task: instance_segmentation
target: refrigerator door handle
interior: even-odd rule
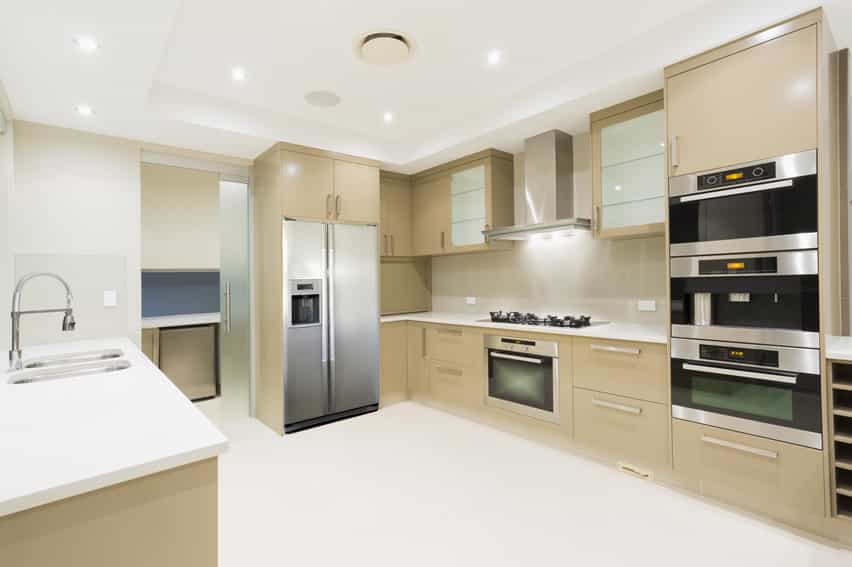
[[[320,306],[321,336],[321,358],[322,386],[324,398],[325,413],[330,413],[331,403],[330,391],[328,386],[329,380],[329,327],[328,323],[329,303],[329,280],[327,267],[323,265],[322,291]],[[323,263],[325,264],[327,260],[329,244],[328,243],[328,225],[324,225],[322,233],[322,248],[321,255]]]
[[[327,265],[326,270],[328,282],[328,331],[327,335],[329,344],[328,362],[328,370],[329,376],[327,381],[329,393],[328,397],[329,411],[332,414],[335,410],[335,330],[334,304],[335,300],[334,245],[334,233],[332,225],[326,225],[326,231],[328,243]]]

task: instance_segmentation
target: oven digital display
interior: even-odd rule
[[[768,257],[761,257],[737,259],[699,260],[699,275],[705,275],[746,274],[756,274],[777,273],[778,269],[778,261],[777,256],[772,256]]]
[[[701,345],[699,350],[701,359],[723,362],[736,362],[769,367],[779,367],[779,354],[777,351],[758,349],[741,349],[737,348],[733,349],[715,345]]]
[[[725,175],[724,177],[724,181],[733,181],[742,179],[744,177],[744,173],[741,171],[737,172],[731,173]]]

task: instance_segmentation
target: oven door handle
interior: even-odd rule
[[[490,356],[496,358],[518,361],[523,362],[527,362],[536,364],[541,365],[542,361],[539,359],[533,358],[514,355],[505,354],[497,352],[489,352]]]
[[[688,195],[680,198],[679,202],[684,203],[714,198],[745,194],[780,188],[793,186],[794,182],[791,178],[786,180],[756,185],[750,185],[723,190],[702,194]]]
[[[787,376],[750,371],[698,365],[687,363],[683,363],[682,368],[686,370],[714,374],[754,379],[789,384],[797,384],[797,376]]]

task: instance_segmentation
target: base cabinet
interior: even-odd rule
[[[689,488],[704,495],[764,514],[802,528],[819,529],[825,514],[823,452],[776,441],[675,419],[673,423],[673,457],[675,474],[685,482]]]
[[[395,323],[385,323],[381,325],[380,336],[380,405],[385,406],[400,402],[407,398],[407,373],[408,367],[407,329],[405,321]]]
[[[443,405],[465,409],[481,409],[484,405],[484,383],[478,369],[468,367],[455,363],[437,360],[429,360],[429,376],[430,394],[435,401]]]
[[[407,383],[408,395],[411,399],[420,400],[427,398],[429,394],[429,373],[428,360],[426,356],[426,326],[408,323],[407,328]]]
[[[668,406],[651,402],[642,401],[574,387],[574,437],[576,442],[591,449],[605,452],[621,463],[643,467],[662,467],[668,465]]]

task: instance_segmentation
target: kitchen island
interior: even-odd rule
[[[21,384],[10,383],[14,373],[0,373],[0,444],[4,463],[0,470],[0,556],[11,565],[121,566],[212,566],[217,564],[218,498],[218,455],[227,450],[227,439],[127,338],[58,344],[24,349],[24,362],[41,356],[119,348],[131,366],[121,371]]]

